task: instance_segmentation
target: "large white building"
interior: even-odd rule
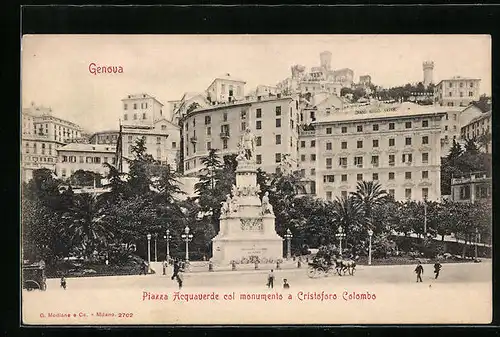
[[[115,159],[116,147],[112,145],[72,143],[58,148],[58,160],[56,164],[56,175],[61,179],[66,179],[70,177],[78,170],[90,171],[101,174],[104,179],[109,171],[104,164],[108,163],[112,165],[116,164]]]
[[[434,87],[434,96],[435,102],[441,106],[452,107],[464,107],[464,108],[474,101],[478,101],[480,96],[480,79],[456,76],[450,79],[443,79]]]
[[[309,192],[327,200],[332,200],[355,191],[357,182],[364,180],[378,181],[396,200],[412,199],[419,200],[426,198],[430,200],[440,200],[440,178],[441,148],[440,144],[441,120],[445,113],[432,107],[425,107],[410,103],[404,103],[399,105],[389,106],[371,106],[345,109],[317,119],[312,124],[314,128],[301,132],[299,153],[300,163],[305,180],[310,182]]]
[[[76,124],[66,120],[57,117],[52,114],[52,109],[48,107],[38,106],[33,103],[28,107],[23,109],[21,113],[22,122],[21,149],[21,175],[22,181],[29,181],[32,177],[34,170],[45,168],[55,171],[57,159],[57,149],[65,144],[82,138],[82,128]]]

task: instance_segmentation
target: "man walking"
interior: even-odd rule
[[[274,278],[274,274],[272,268],[268,276],[268,288],[273,288]]]
[[[415,267],[415,271],[417,275],[417,282],[422,282],[421,273],[422,275],[424,271],[422,265],[421,266],[420,261],[418,261],[418,264],[416,268]]]
[[[439,275],[440,271],[440,270],[442,266],[439,262],[440,261],[436,261],[436,264],[435,262],[434,267],[435,279],[437,279]]]

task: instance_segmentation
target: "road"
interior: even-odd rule
[[[26,322],[45,324],[175,324],[185,323],[208,324],[253,323],[314,324],[415,323],[488,323],[491,319],[491,262],[484,262],[476,264],[444,264],[440,278],[434,281],[431,265],[424,265],[423,283],[417,283],[413,266],[360,266],[354,276],[333,276],[314,279],[307,277],[306,269],[275,271],[277,288],[270,290],[265,286],[267,271],[195,273],[185,275],[184,286],[180,294],[214,293],[220,296],[218,300],[192,301],[174,300],[178,285],[167,276],[158,275],[82,278],[68,279],[68,290],[61,289],[56,279],[49,280],[47,292],[23,292],[23,312]],[[241,295],[262,294],[274,296],[283,295],[283,299],[255,300],[242,299]],[[336,296],[335,300],[312,299],[322,293]],[[69,318],[47,317],[50,313],[77,315]],[[292,287],[288,290],[282,290],[282,278],[287,278]],[[371,295],[376,300],[356,299],[356,294]],[[115,316],[98,317],[101,312],[114,314]],[[116,316],[122,312],[133,316],[128,318]],[[346,300],[350,293],[355,295],[353,300]],[[225,301],[224,296],[234,297]]]

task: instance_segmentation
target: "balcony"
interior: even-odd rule
[[[379,163],[377,162],[373,163],[372,162],[372,167],[376,168],[379,167]]]
[[[194,136],[190,138],[190,141],[193,143],[197,143],[197,138],[198,137]]]
[[[356,167],[359,168],[363,168],[363,164],[356,164]]]
[[[341,168],[346,169],[347,168],[347,164],[341,164],[340,166]]]
[[[221,132],[220,134],[220,138],[224,139],[228,139],[230,137],[230,133],[227,131],[225,132]]]
[[[389,166],[395,166],[395,162],[389,162]]]
[[[406,164],[404,165],[411,166],[412,165],[412,161],[408,161],[404,163]]]

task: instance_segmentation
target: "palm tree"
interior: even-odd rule
[[[479,145],[484,149],[486,153],[489,153],[489,146],[492,140],[492,136],[490,132],[486,132],[479,136],[478,140],[477,140]]]
[[[355,203],[359,204],[362,208],[369,227],[373,227],[373,223],[372,210],[376,207],[381,205],[388,201],[389,196],[386,191],[382,189],[380,184],[378,182],[370,181],[362,181],[357,184],[356,192],[351,192],[352,196]]]
[[[75,195],[73,204],[63,216],[62,218],[67,224],[68,233],[76,249],[81,248],[86,259],[93,254],[95,250],[103,246],[107,246],[108,241],[114,236],[107,226],[105,220],[106,215],[99,199],[95,195],[85,194]]]
[[[333,214],[334,221],[337,226],[337,229],[341,225],[346,235],[345,241],[346,245],[350,238],[352,242],[359,242],[354,237],[366,223],[366,219],[364,214],[363,205],[356,201],[352,195],[348,197],[344,196],[340,198],[338,196],[333,202],[334,216]]]

